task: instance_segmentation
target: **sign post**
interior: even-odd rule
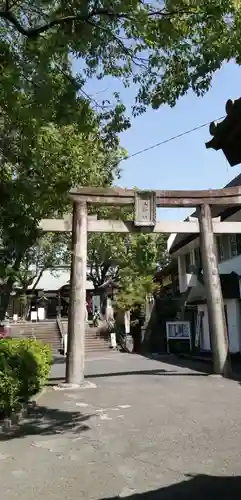
[[[196,329],[195,332],[195,348],[201,347],[200,346],[200,338],[201,334],[202,324],[204,313],[203,311],[199,311],[197,315]]]

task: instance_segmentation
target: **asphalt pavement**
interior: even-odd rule
[[[127,498],[131,500],[220,499],[238,500],[241,496],[241,413],[240,409],[241,387],[238,382],[211,376],[207,368],[166,357],[159,359],[149,359],[141,356],[110,352],[89,357],[86,364],[86,377],[91,383],[89,388],[73,391],[55,390],[55,386],[64,376],[64,364],[61,358],[56,359],[47,389],[29,415],[16,430],[5,436],[0,436],[0,453],[1,497],[5,500],[79,500],[86,499],[101,500]]]

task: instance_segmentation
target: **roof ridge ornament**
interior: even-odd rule
[[[221,122],[217,123],[214,122],[210,123],[209,129],[210,135],[213,136],[211,140],[206,143],[206,149],[222,150],[231,167],[232,166],[235,166],[241,163],[241,150],[240,146],[241,140],[241,98],[238,99],[234,100],[229,99],[226,103],[225,109],[226,111],[226,116]]]

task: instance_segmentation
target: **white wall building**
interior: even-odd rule
[[[199,343],[200,349],[206,351],[210,350],[210,340],[206,299],[204,286],[202,283],[200,244],[199,237],[194,234],[178,235],[170,235],[168,242],[168,250],[172,257],[178,259],[178,273],[180,293],[185,293],[189,287],[188,304],[196,305],[196,316],[200,315],[201,329]],[[236,234],[228,235],[225,234],[216,236],[217,246],[217,254],[225,308],[225,312],[229,341],[229,349],[231,353],[237,353],[241,352],[241,304],[240,300],[241,292],[241,234]],[[221,217],[221,220],[232,221],[241,221],[241,210],[237,207],[212,207],[212,217]],[[226,187],[241,185],[241,175],[239,175]]]

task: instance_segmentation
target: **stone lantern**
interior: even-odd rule
[[[209,129],[210,133],[213,137],[210,141],[206,143],[206,148],[210,148],[217,151],[222,150],[227,160],[231,166],[235,166],[241,163],[241,98],[233,101],[229,99],[226,104],[226,112],[227,116],[219,123],[212,122]]]

